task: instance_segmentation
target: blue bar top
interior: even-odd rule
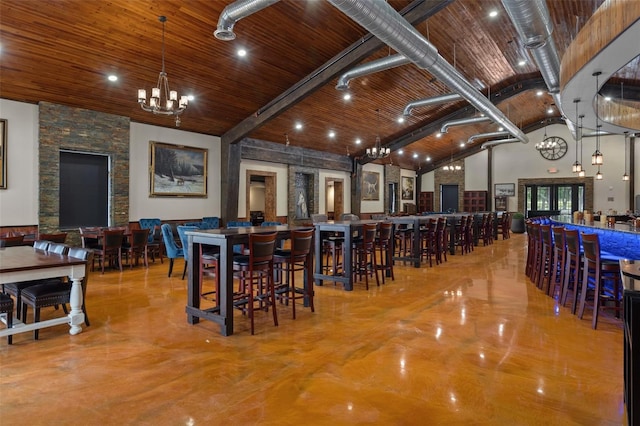
[[[598,234],[602,252],[610,253],[610,254],[628,259],[640,259],[640,229],[628,223],[616,223],[613,228],[599,222],[583,223],[574,223],[572,216],[566,215],[561,216],[554,216],[549,219],[550,224],[558,226],[563,226],[568,229],[576,229],[581,233],[594,234]]]

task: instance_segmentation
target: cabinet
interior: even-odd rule
[[[426,212],[430,212],[434,211],[434,192],[430,191],[430,192],[424,191],[426,192],[420,192],[418,199],[418,204],[417,209],[419,213]]]
[[[488,191],[465,191],[463,198],[463,212],[470,212],[487,211],[487,201]]]

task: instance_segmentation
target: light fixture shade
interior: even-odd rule
[[[596,150],[592,155],[592,160],[591,164],[594,165],[603,165],[603,157],[602,153],[598,150]]]
[[[586,173],[584,169],[578,172],[578,177],[585,177],[586,175]]]
[[[630,180],[630,176],[625,172],[622,177],[623,182],[624,181],[628,181]]]
[[[581,162],[576,161],[572,166],[572,172],[575,173],[579,173],[582,169],[582,165],[579,163]]]
[[[596,180],[602,180],[603,178],[603,176],[599,169],[595,176]]]

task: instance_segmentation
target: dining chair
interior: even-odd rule
[[[160,218],[141,218],[138,222],[141,229],[148,229],[149,231],[147,248],[148,252],[151,256],[153,262],[155,262],[156,254],[160,259],[161,263],[163,263],[163,240],[161,230],[162,223]]]
[[[374,245],[379,257],[380,261],[377,265],[377,269],[382,272],[382,281],[385,285],[385,277],[388,272],[391,279],[395,280],[394,276],[392,244],[393,222],[381,222],[379,226],[379,231],[375,240]]]
[[[240,281],[240,290],[234,297],[234,306],[247,314],[250,319],[251,334],[254,335],[254,313],[256,309],[272,309],[274,325],[278,325],[275,301],[274,278],[274,254],[277,232],[262,234],[253,233],[249,235],[249,255],[236,255],[233,259],[233,268]]]
[[[34,311],[34,322],[40,322],[40,312],[41,308],[53,306],[62,305],[64,313],[68,314],[67,304],[70,303],[72,283],[65,276],[57,279],[46,280],[42,283],[37,285],[31,286],[23,290],[22,295],[22,321],[26,324],[27,308],[30,306]],[[87,326],[91,326],[86,312],[85,299],[89,273],[88,265],[92,263],[94,252],[93,250],[79,247],[71,247],[68,252],[68,256],[80,259],[85,260],[87,265],[85,275],[81,282],[82,290],[82,308],[85,318],[84,322]],[[37,328],[34,332],[34,340],[38,340],[39,336],[39,331]]]
[[[123,243],[122,248],[131,270],[132,266],[133,268],[134,258],[137,266],[140,258],[144,260],[144,264],[148,269],[148,243],[149,229],[132,229],[128,242]]]
[[[166,223],[161,225],[162,236],[167,258],[169,259],[168,277],[171,277],[172,272],[175,258],[183,258],[183,249],[176,244],[171,226]]]
[[[220,218],[218,217],[203,217],[202,220],[206,227],[205,229],[216,229],[220,228]]]
[[[94,235],[100,232],[95,228],[79,227],[79,232],[83,248],[99,249],[100,247],[99,240],[96,235],[96,237],[91,236],[87,236],[87,234]]]
[[[12,298],[8,295],[0,292],[0,313],[6,314],[6,328],[13,328],[13,318],[14,302]],[[10,346],[12,343],[12,335],[7,335],[7,342]]]
[[[314,312],[312,280],[311,281],[313,256],[311,256],[313,242],[314,228],[309,229],[295,230],[290,231],[290,249],[276,249],[274,253],[274,267],[282,272],[283,279],[275,289],[276,298],[287,303],[291,300],[293,319],[296,319],[296,300],[303,299],[307,299],[312,312]],[[296,272],[303,272],[303,276],[307,277],[307,282],[301,287],[296,287],[295,278]]]
[[[117,265],[122,273],[122,247],[124,235],[124,229],[106,229],[102,231],[101,242],[101,247],[94,249],[96,259],[99,261],[102,274],[104,274],[105,265],[108,261],[110,265]]]
[[[262,228],[263,227],[274,226],[280,226],[284,225],[280,222],[276,221],[265,221],[261,223]]]
[[[186,273],[187,269],[189,260],[188,251],[188,238],[186,234],[187,231],[193,231],[201,229],[197,226],[193,226],[179,225],[177,229],[182,246],[182,254],[185,262],[182,277],[184,280]]]

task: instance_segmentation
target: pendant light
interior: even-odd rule
[[[580,134],[576,133],[575,140],[575,146],[576,150],[575,157],[576,159],[572,166],[572,172],[574,173],[578,173],[582,171],[582,166],[579,160],[578,159],[578,140],[580,136]],[[574,99],[574,102],[576,106],[576,122],[577,124],[578,114],[578,104],[580,101],[580,99]]]
[[[628,181],[630,180],[630,176],[627,172],[627,161],[628,155],[627,151],[628,139],[628,131],[625,131],[624,134],[625,151],[624,155],[625,167],[625,171],[622,177],[623,182],[624,181]]]
[[[595,110],[596,120],[596,149],[592,156],[592,165],[597,165],[599,166],[603,164],[603,156],[600,150],[600,131],[601,126],[599,123],[599,75],[602,73],[598,71],[591,74],[596,77],[596,92],[595,96],[596,106]]]
[[[579,129],[580,143],[580,162],[582,162],[583,156],[583,122],[584,114],[579,115],[580,121]],[[578,171],[578,176],[582,178],[586,176],[586,172],[583,166],[579,172]]]

